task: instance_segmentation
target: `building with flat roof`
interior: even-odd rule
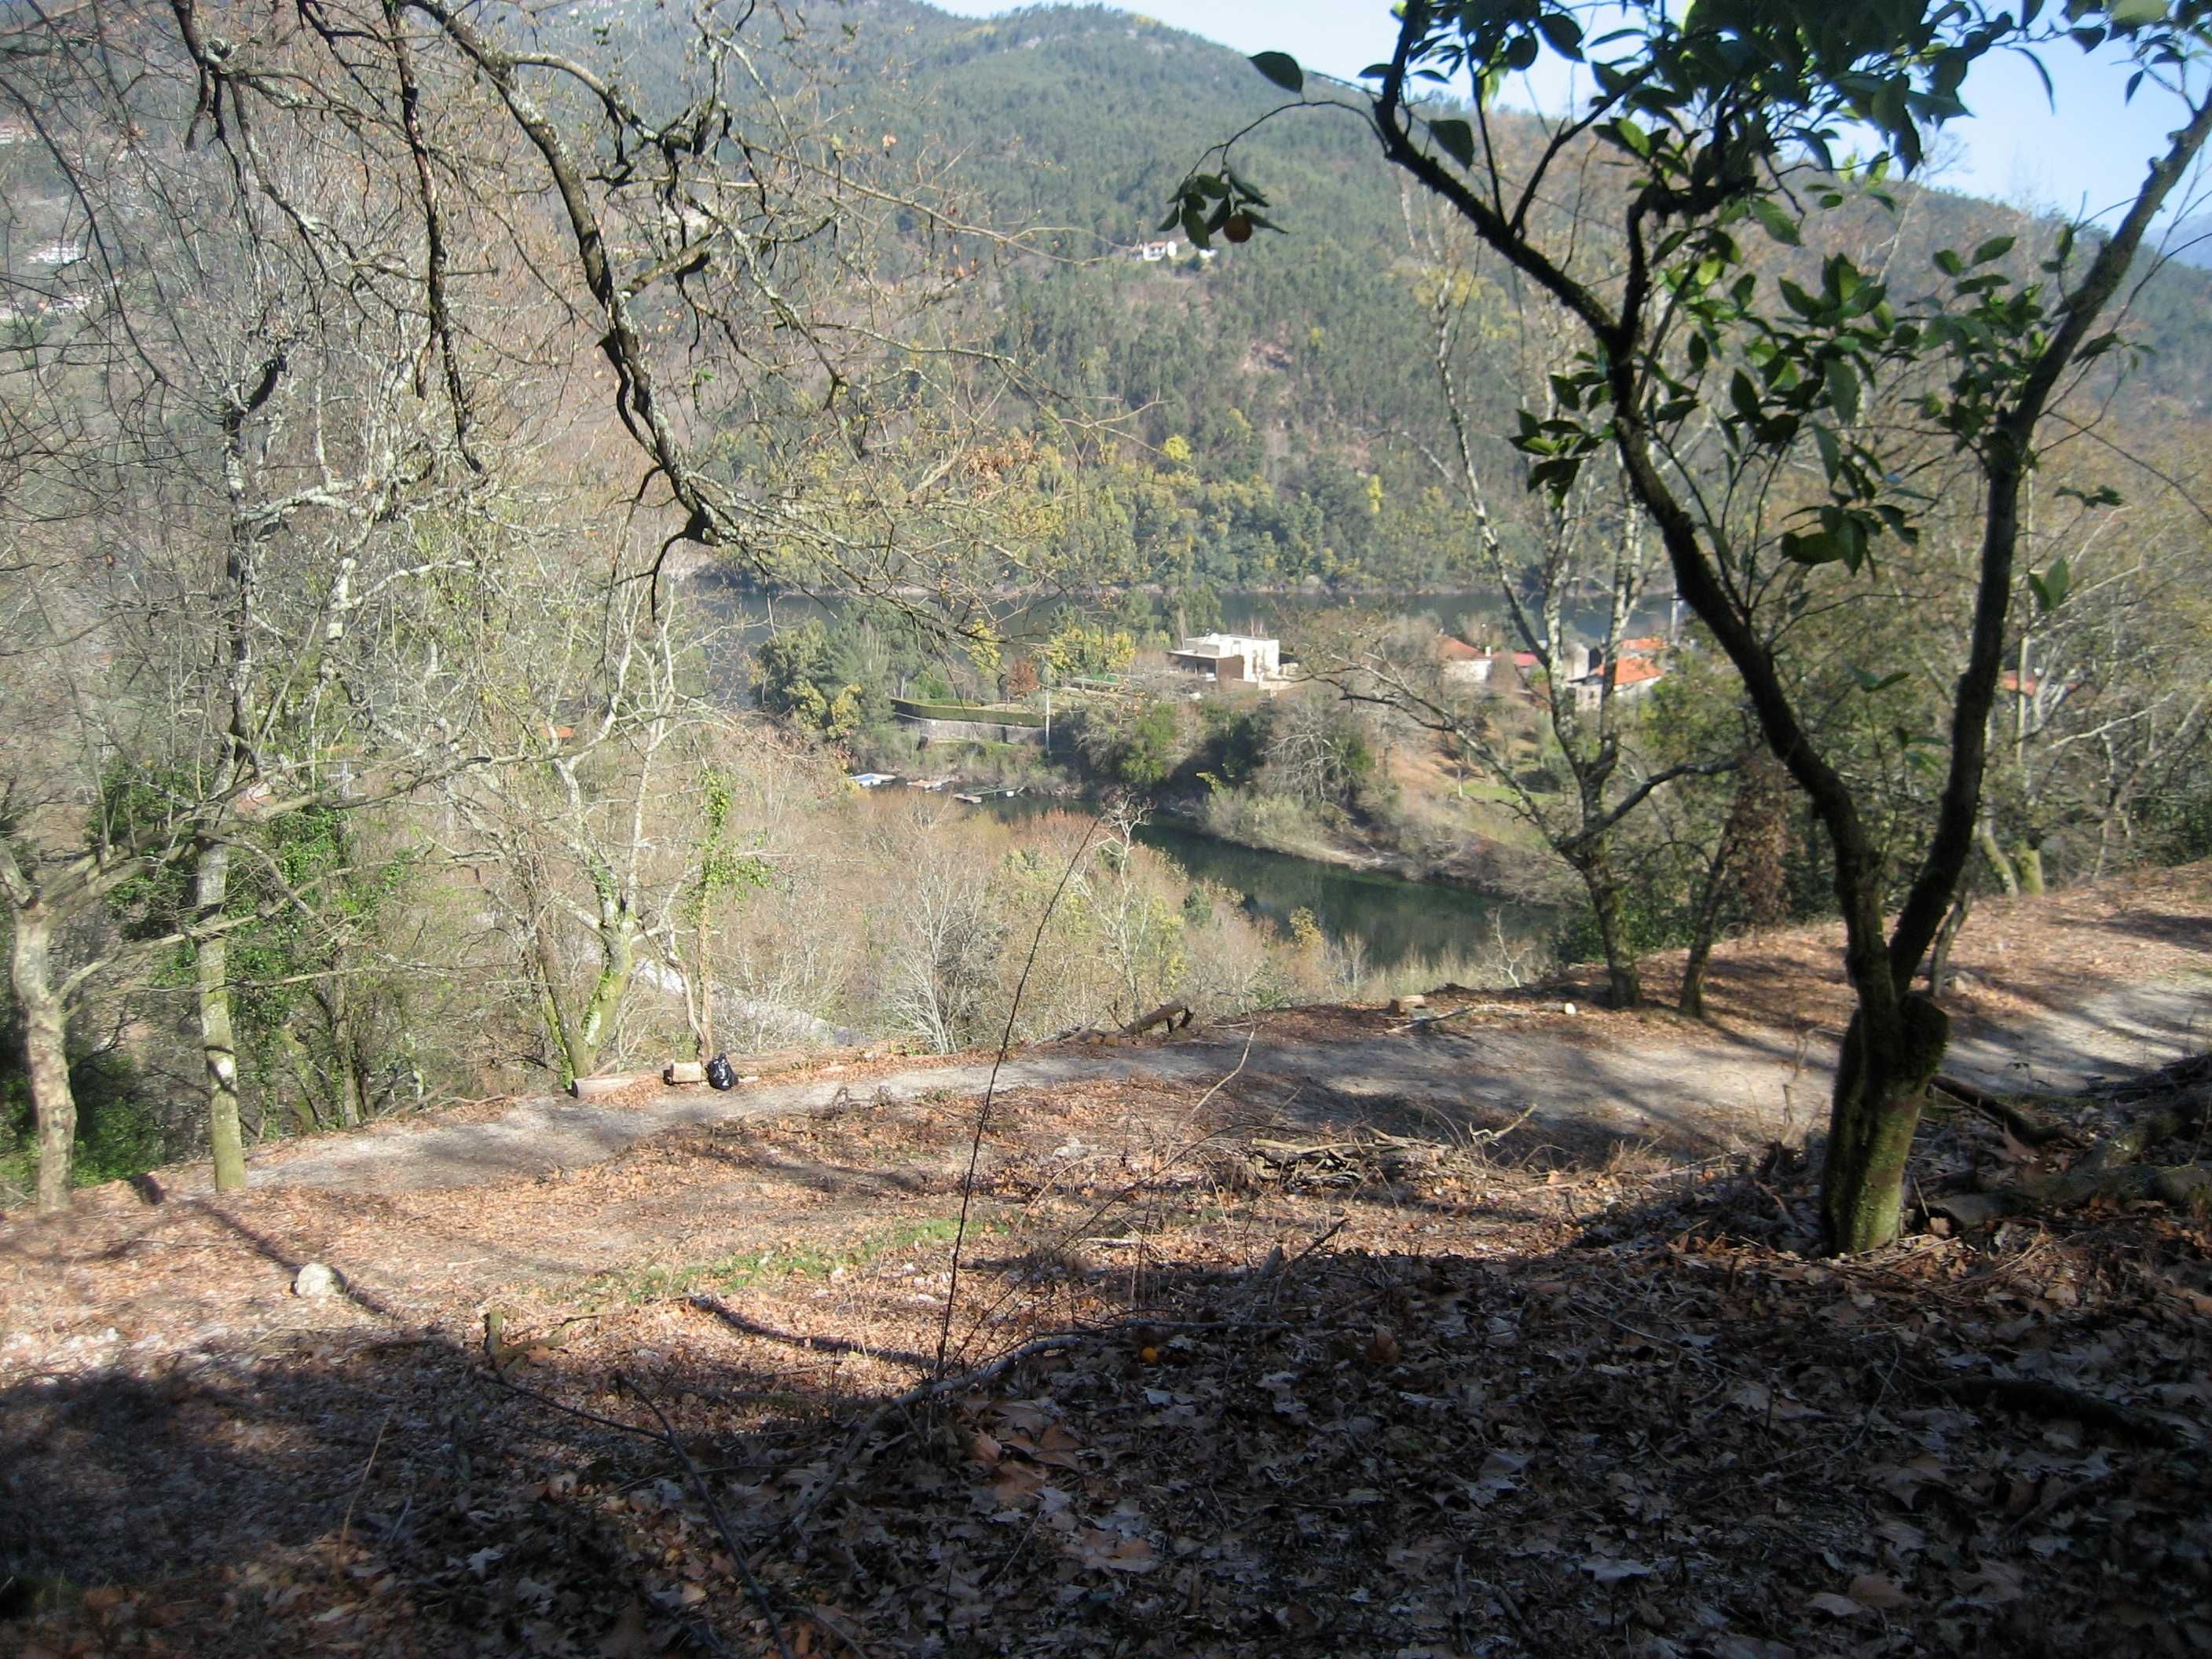
[[[1184,637],[1179,648],[1167,653],[1171,666],[1201,675],[1215,683],[1262,682],[1281,678],[1279,641],[1274,639],[1222,634]]]

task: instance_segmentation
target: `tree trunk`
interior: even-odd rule
[[[1940,1067],[1948,1036],[1949,1018],[1927,996],[1909,994],[1897,1006],[1900,1030],[1889,1042],[1869,1043],[1864,1012],[1855,1014],[1844,1039],[1832,1098],[1829,1136],[1823,1170],[1821,1201],[1826,1247],[1838,1254],[1859,1254],[1882,1247],[1898,1237],[1906,1162],[1929,1082]]]
[[[1702,1019],[1705,1012],[1703,997],[1704,984],[1713,944],[1713,929],[1701,925],[1693,938],[1686,960],[1678,1000],[1678,1011],[1686,1017]]]
[[[341,1122],[346,1128],[359,1127],[367,1116],[363,1059],[352,1015],[350,994],[343,971],[331,978],[324,1007],[330,1028]]]
[[[69,1208],[76,1112],[69,1073],[64,1001],[53,983],[52,968],[52,917],[40,902],[15,908],[9,962],[12,986],[23,1020],[23,1058],[35,1115],[38,1157],[36,1207],[40,1214],[61,1213]]]
[[[1929,971],[1929,995],[1940,1000],[1948,988],[1951,954],[1955,940],[1971,913],[1972,898],[1971,871],[1937,933],[1931,950]]]
[[[1988,823],[1984,821],[1977,827],[1976,840],[1992,873],[2006,896],[2017,896],[2020,891],[2019,878],[2010,859],[2006,855]]]
[[[2046,890],[2040,847],[2033,843],[2023,843],[2016,852],[2014,861],[2018,872],[2019,890],[2021,894],[2030,896],[2043,896]]]
[[[203,838],[196,852],[195,913],[204,933],[196,944],[195,979],[208,1101],[209,1130],[216,1189],[221,1191],[242,1190],[246,1183],[233,1005],[228,978],[227,936],[217,929],[227,901],[228,847],[219,840]]]
[[[1621,915],[1620,886],[1601,852],[1583,862],[1582,873],[1591,900],[1607,966],[1609,1007],[1631,1010],[1643,1006],[1643,994],[1636,957],[1626,944]]]
[[[600,928],[601,965],[590,998],[577,1027],[575,1047],[571,1057],[578,1076],[587,1076],[597,1068],[598,1058],[607,1040],[635,971],[635,931],[626,916]]]

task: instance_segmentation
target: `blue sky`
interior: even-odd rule
[[[2135,193],[2151,156],[2163,149],[2165,133],[2178,123],[2179,103],[2146,84],[2130,106],[2121,101],[2127,70],[2089,58],[2069,45],[2045,56],[2058,100],[2055,114],[2033,67],[2014,58],[1986,61],[1968,82],[1964,94],[1975,118],[1951,125],[1963,149],[1935,181],[1951,188],[2034,208],[2101,217]],[[1387,4],[1345,0],[1146,0],[1142,14],[1249,53],[1267,48],[1289,52],[1308,67],[1348,78],[1388,53],[1395,34]],[[1563,80],[1510,92],[1508,102],[1561,108],[1570,91]],[[965,15],[993,15],[1018,9],[1000,0],[953,0],[947,9]]]

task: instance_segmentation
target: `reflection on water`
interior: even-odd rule
[[[1427,884],[1216,839],[1170,822],[1153,820],[1140,826],[1136,838],[1161,853],[1191,878],[1223,890],[1247,915],[1288,937],[1291,915],[1307,910],[1332,945],[1358,941],[1370,967],[1383,969],[1429,960],[1445,963],[1481,956],[1495,949],[1494,917],[1506,940],[1514,945],[1548,939],[1559,924],[1552,912],[1459,889]],[[1017,819],[1050,811],[1086,811],[1083,805],[1040,796],[989,800],[979,811]]]
[[[1371,965],[1386,969],[1406,963],[1473,957],[1493,947],[1492,917],[1514,943],[1544,937],[1556,926],[1545,911],[1463,890],[1409,882],[1393,877],[1225,842],[1169,824],[1147,823],[1139,837],[1178,864],[1190,877],[1224,888],[1240,900],[1248,913],[1287,932],[1291,915],[1301,908],[1310,911],[1330,941],[1359,940]]]

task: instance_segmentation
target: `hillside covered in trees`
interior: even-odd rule
[[[1002,418],[1052,434],[1082,473],[1049,486],[1081,492],[1063,526],[1069,569],[1091,580],[1247,586],[1307,581],[1399,590],[1458,586],[1468,579],[1467,533],[1433,463],[1449,447],[1429,314],[1439,280],[1473,281],[1492,297],[1463,380],[1478,430],[1508,432],[1521,398],[1510,282],[1493,267],[1440,276],[1428,208],[1404,192],[1351,113],[1267,125],[1241,143],[1239,166],[1269,198],[1282,232],[1198,253],[1180,229],[1156,229],[1178,180],[1207,149],[1283,101],[1239,53],[1141,17],[1099,7],[1038,7],[988,21],[959,18],[904,0],[868,0],[847,9],[839,94],[853,148],[919,151],[1012,246],[971,242],[989,272],[977,301],[991,347],[1018,364],[1036,402]],[[2121,448],[2173,442],[2212,410],[2212,342],[2197,324],[2212,305],[2212,276],[2177,264],[2146,264],[2124,332],[2141,347],[2106,434]],[[1894,188],[1895,211],[1869,203],[1851,224],[1863,263],[1932,282],[1932,253],[2017,236],[2023,268],[2057,231],[2010,208],[1947,191],[1937,183]],[[669,12],[605,5],[588,13],[595,46],[651,86],[678,52]],[[1817,282],[1818,251],[1765,245],[1753,256],[1768,275]],[[1534,120],[1507,112],[1491,122],[1501,149],[1533,150],[1542,140]],[[1599,196],[1624,186],[1601,162],[1589,186]],[[1173,256],[1144,258],[1145,244],[1173,245]]]

